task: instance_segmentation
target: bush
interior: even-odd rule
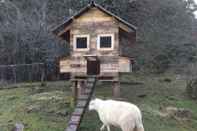
[[[193,99],[197,99],[197,79],[192,79],[194,80],[191,80],[187,83],[186,90],[188,94],[189,97]]]
[[[166,55],[160,54],[161,55],[157,55],[156,58],[155,56],[151,62],[150,67],[150,69],[153,71],[151,72],[158,73],[163,73],[169,68],[170,60]]]

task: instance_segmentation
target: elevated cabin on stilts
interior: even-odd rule
[[[105,9],[96,3],[92,2],[93,3],[89,4],[75,15],[70,18],[62,24],[55,28],[52,32],[57,36],[61,38],[70,44],[70,56],[66,58],[62,58],[60,61],[60,73],[71,73],[71,80],[73,83],[73,93],[77,94],[76,90],[78,90],[78,93],[81,93],[83,89],[83,86],[86,82],[86,78],[93,75],[93,76],[97,77],[97,80],[104,81],[112,81],[113,85],[113,90],[114,96],[118,97],[120,92],[119,79],[119,72],[132,72],[132,64],[133,58],[127,55],[123,50],[123,49],[133,45],[136,40],[136,27],[110,12]]]

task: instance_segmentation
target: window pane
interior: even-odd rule
[[[103,37],[104,36],[100,37],[100,48],[111,48],[112,44],[112,40],[111,36],[105,36]]]
[[[76,47],[79,48],[87,48],[87,38],[85,37],[80,37],[82,38],[77,38],[76,41]]]

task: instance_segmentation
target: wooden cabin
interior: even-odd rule
[[[65,41],[70,44],[70,56],[60,60],[60,73],[71,73],[71,77],[73,80],[82,79],[86,79],[90,75],[94,75],[100,80],[111,81],[118,82],[118,77],[120,72],[132,72],[132,64],[133,58],[122,50],[131,46],[135,43],[136,39],[136,27],[112,13],[108,11],[96,3],[92,2],[76,14],[60,25],[53,30],[54,34]]]

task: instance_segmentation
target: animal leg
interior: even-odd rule
[[[110,127],[111,126],[107,125],[107,131],[110,131]]]
[[[100,129],[100,131],[104,131],[105,127],[105,125],[103,124]]]
[[[132,123],[127,123],[129,124],[125,124],[121,126],[122,131],[135,131],[135,125]]]
[[[144,128],[142,124],[136,127],[136,131],[144,131]]]
[[[122,130],[123,131],[135,131],[133,130],[128,129],[130,128],[125,127],[121,128]]]

